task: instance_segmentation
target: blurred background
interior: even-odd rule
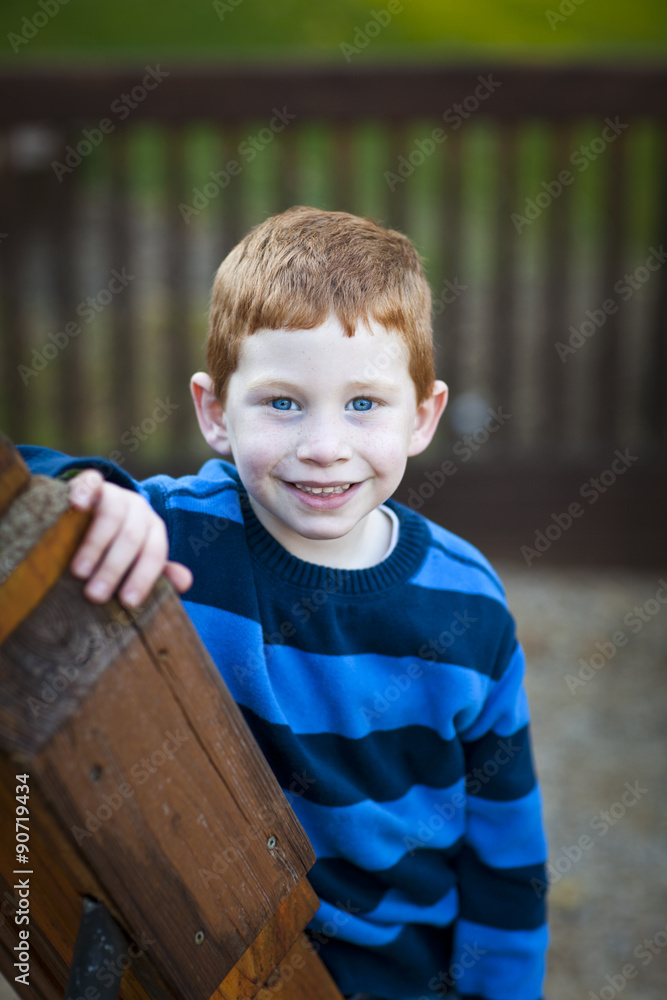
[[[294,203],[348,210],[407,232],[423,257],[433,292],[438,375],[450,384],[451,401],[437,437],[426,453],[412,460],[397,498],[478,545],[500,569],[528,656],[528,685],[552,856],[550,996],[566,999],[615,996],[623,964],[635,963],[632,997],[662,1000],[667,980],[665,866],[665,726],[667,435],[667,7],[659,0],[623,4],[598,0],[482,0],[472,6],[433,0],[322,1],[204,0],[101,4],[69,0],[5,0],[0,13],[0,425],[15,440],[108,457],[137,475],[194,472],[211,454],[199,435],[189,397],[188,377],[203,365],[210,283],[221,258],[250,227]],[[602,836],[594,820],[639,779],[649,791]],[[594,835],[594,848],[572,862],[582,834]]]

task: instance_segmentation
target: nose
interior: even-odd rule
[[[349,439],[349,430],[343,421],[332,415],[323,414],[319,415],[310,415],[304,422],[300,428],[296,448],[296,457],[301,461],[321,466],[329,466],[341,461],[346,461],[352,456],[352,450]]]

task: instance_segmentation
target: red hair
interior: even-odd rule
[[[238,365],[241,340],[261,329],[313,329],[334,313],[347,336],[353,336],[358,322],[373,319],[387,329],[397,332],[409,349],[409,372],[415,386],[418,405],[430,395],[435,378],[431,321],[431,294],[419,255],[410,240],[402,234],[346,212],[334,212],[299,206],[267,219],[251,231],[222,261],[213,284],[206,360],[217,398],[224,403],[228,380]]]

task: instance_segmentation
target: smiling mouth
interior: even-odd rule
[[[323,486],[319,487],[313,486],[307,486],[303,484],[293,483],[295,487],[305,493],[313,495],[318,495],[323,494],[327,495],[334,494],[342,494],[350,489],[351,483],[332,486]]]

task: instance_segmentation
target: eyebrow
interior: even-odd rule
[[[303,391],[303,387],[286,379],[260,376],[249,383],[246,388],[247,393],[262,389],[268,391],[284,391],[297,394]],[[388,392],[397,390],[398,386],[396,382],[383,378],[378,378],[377,380],[357,379],[346,384],[345,389],[350,392],[357,391]]]

